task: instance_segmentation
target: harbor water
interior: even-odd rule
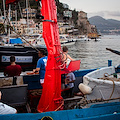
[[[118,55],[107,50],[106,49],[106,48],[110,48],[115,50],[120,51],[120,35],[103,35],[105,36],[101,36],[101,39],[97,41],[96,41],[93,39],[89,41],[78,41],[74,44],[76,45],[70,46],[68,47],[69,51],[69,55],[75,59],[80,59],[81,61],[80,69],[87,69],[98,68],[108,66],[108,60],[112,60],[112,65],[114,66],[120,64],[120,55]]]

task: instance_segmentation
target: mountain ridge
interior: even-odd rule
[[[96,26],[99,32],[104,33],[111,33],[112,30],[116,30],[116,32],[114,33],[119,34],[120,34],[120,30],[119,32],[120,26],[120,21],[119,20],[111,19],[106,19],[100,16],[94,16],[90,18],[89,19],[90,24],[92,24]]]

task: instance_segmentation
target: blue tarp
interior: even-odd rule
[[[10,44],[22,44],[23,43],[20,38],[14,38],[10,39]]]

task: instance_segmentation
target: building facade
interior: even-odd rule
[[[85,11],[80,11],[78,14],[78,19],[77,23],[79,27],[80,34],[86,34],[86,35],[90,33],[97,33],[97,30],[95,25],[91,25],[89,22],[88,18],[87,17],[87,13],[83,12]]]

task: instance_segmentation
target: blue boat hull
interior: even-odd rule
[[[0,120],[24,120],[22,119],[27,120],[40,120],[44,117],[46,116],[50,116],[54,120],[116,120],[120,119],[120,102],[114,102],[112,103],[107,103],[94,105],[89,108],[81,109],[66,110],[58,111],[56,113],[56,111],[41,113],[28,113],[7,115],[0,115]]]

